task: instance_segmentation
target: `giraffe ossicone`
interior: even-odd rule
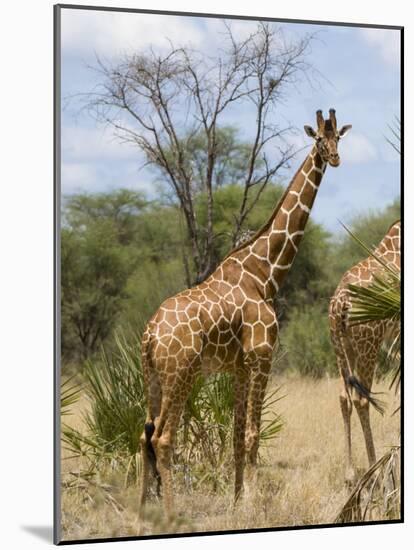
[[[329,321],[331,337],[342,382],[340,397],[340,406],[344,423],[346,466],[345,481],[352,484],[355,480],[356,475],[352,459],[351,428],[351,415],[354,404],[358,415],[364,436],[369,465],[371,466],[377,461],[370,421],[369,407],[371,403],[379,412],[383,412],[382,405],[372,394],[371,390],[381,348],[391,321],[378,321],[353,325],[348,323],[349,313],[352,308],[352,302],[348,285],[367,286],[374,280],[375,275],[381,274],[385,269],[374,257],[380,258],[393,269],[400,271],[400,241],[401,225],[398,219],[391,226],[371,256],[361,261],[345,272],[330,301],[329,310]]]
[[[245,462],[253,473],[257,460],[262,406],[271,365],[272,355],[277,341],[278,325],[273,300],[290,269],[296,254],[321,181],[327,165],[338,166],[340,162],[337,146],[339,139],[345,135],[351,126],[337,130],[335,111],[331,108],[329,118],[324,121],[321,110],[317,112],[317,130],[305,125],[306,134],[314,139],[313,147],[299,168],[267,222],[258,232],[231,251],[212,274],[203,282],[166,300],[147,324],[142,340],[142,361],[148,408],[146,426],[141,440],[143,460],[141,492],[141,507],[145,505],[149,475],[151,470],[161,479],[165,511],[169,516],[173,510],[173,492],[171,466],[171,458],[177,429],[186,400],[197,375],[228,371],[233,373],[235,401],[234,422],[235,501],[242,493]]]

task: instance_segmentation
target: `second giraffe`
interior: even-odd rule
[[[376,460],[376,456],[370,420],[369,408],[371,404],[382,413],[382,404],[370,393],[378,361],[380,351],[391,322],[382,320],[354,325],[349,324],[349,313],[352,308],[351,296],[348,287],[350,283],[359,286],[367,286],[373,282],[375,275],[382,274],[383,268],[375,258],[380,258],[395,271],[400,272],[400,235],[401,225],[398,219],[390,228],[374,252],[374,256],[368,257],[352,267],[343,276],[330,302],[329,311],[329,319],[331,338],[335,352],[338,366],[342,381],[342,390],[340,396],[340,405],[343,418],[345,432],[346,466],[345,479],[347,483],[352,484],[356,478],[356,473],[352,462],[351,443],[351,413],[354,405],[358,415],[364,436],[369,465],[372,466]]]

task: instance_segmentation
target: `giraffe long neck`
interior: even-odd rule
[[[401,226],[399,221],[398,221],[392,225],[384,237],[375,250],[375,254],[382,257],[385,261],[390,263],[399,269],[400,269],[400,240]]]
[[[326,168],[326,164],[322,159],[314,146],[312,150],[299,169],[289,185],[282,199],[265,228],[249,246],[250,253],[244,263],[245,269],[249,270],[265,284],[265,291],[266,297],[272,297],[279,289],[291,267],[298,250],[301,239],[322,178]]]

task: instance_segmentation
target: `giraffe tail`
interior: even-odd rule
[[[157,466],[157,462],[155,450],[152,441],[152,437],[155,431],[155,426],[154,419],[159,416],[161,399],[161,388],[158,376],[154,368],[151,360],[150,345],[150,339],[144,336],[141,348],[141,358],[144,381],[146,388],[148,413],[147,420],[144,425],[145,443],[144,451],[146,455],[154,476],[157,481],[157,494],[160,495],[161,479]]]
[[[157,482],[157,495],[160,496],[161,478],[160,474],[157,468],[156,454],[155,453],[154,447],[151,441],[152,436],[155,430],[155,425],[153,421],[149,422],[146,422],[144,427],[145,439],[145,451],[152,470],[155,478]]]
[[[350,386],[355,389],[360,396],[364,398],[383,416],[385,412],[385,403],[381,400],[375,397],[374,398],[375,393],[369,390],[353,375],[349,375],[346,378],[346,382],[348,386]]]

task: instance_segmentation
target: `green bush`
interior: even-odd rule
[[[337,376],[336,361],[331,342],[329,331],[327,306],[323,307],[317,304],[315,305],[294,308],[290,313],[289,320],[281,332],[281,344],[285,352],[284,359],[281,363],[284,370],[295,371],[305,376],[320,378],[328,374],[333,376]]]
[[[139,464],[139,455],[140,448],[139,439],[143,429],[146,415],[143,380],[141,367],[139,342],[128,343],[124,337],[115,334],[114,350],[110,353],[102,351],[100,360],[89,360],[85,362],[83,373],[85,381],[84,388],[91,407],[83,415],[83,421],[87,428],[86,433],[82,433],[64,424],[62,431],[62,443],[70,451],[72,456],[83,456],[86,461],[85,473],[93,474],[101,470],[104,465],[109,465],[125,473],[125,484],[130,480],[136,481]],[[61,387],[62,407],[73,392]]]

